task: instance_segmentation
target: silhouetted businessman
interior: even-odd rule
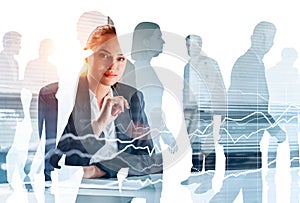
[[[231,74],[231,83],[228,92],[228,118],[224,125],[224,132],[222,132],[220,142],[224,147],[224,151],[226,159],[226,173],[228,176],[224,179],[222,188],[211,200],[211,202],[233,202],[241,189],[243,193],[244,202],[262,202],[262,178],[260,169],[262,165],[262,157],[260,149],[260,142],[265,130],[277,138],[278,142],[283,142],[285,139],[285,133],[275,122],[268,112],[269,95],[267,83],[265,75],[265,67],[263,62],[263,58],[273,45],[276,29],[275,25],[269,22],[263,21],[255,26],[251,39],[251,46],[246,53],[238,58],[233,67]]]
[[[299,146],[298,137],[299,121],[298,117],[299,113],[300,97],[300,78],[298,70],[294,65],[295,62],[298,57],[297,51],[293,48],[284,48],[281,53],[281,61],[269,69],[266,74],[270,93],[270,113],[279,124],[286,132],[288,140],[290,156],[290,167],[299,167]],[[266,178],[268,186],[268,202],[276,202],[276,184],[275,180],[276,170],[276,161],[278,144],[276,143],[275,139],[269,139],[268,158],[268,165],[269,169]],[[297,169],[293,168],[291,171],[291,193],[290,197],[292,202],[299,202],[299,174],[297,173]]]
[[[215,154],[213,134],[213,115],[219,115],[224,118],[226,114],[226,91],[223,79],[217,62],[213,59],[203,54],[202,49],[202,38],[197,35],[188,35],[186,38],[186,46],[190,59],[184,69],[184,88],[183,93],[184,97],[183,99],[185,119],[191,143],[193,147],[193,164],[192,171],[202,171],[203,166],[205,170],[215,170],[216,155]],[[201,185],[196,189],[195,193],[203,193],[212,188],[212,180],[213,174],[205,174],[196,182],[201,182]],[[194,183],[193,178],[187,180],[181,184],[189,184]]]
[[[300,100],[300,76],[298,71],[294,64],[298,56],[297,51],[293,48],[284,48],[281,53],[282,59],[281,61],[267,71],[267,77],[268,85],[270,93],[270,112],[275,119],[280,121],[280,125],[284,128],[287,134],[289,144],[290,152],[291,167],[299,167],[299,154],[298,131],[298,119]],[[269,147],[270,153],[276,152],[277,145]],[[271,158],[275,156],[270,155],[269,164],[274,166],[276,164],[270,163],[276,161]],[[275,146],[275,149],[271,149]]]

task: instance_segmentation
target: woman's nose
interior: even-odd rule
[[[117,68],[117,61],[113,59],[111,60],[110,61],[108,65],[108,70],[112,70]]]

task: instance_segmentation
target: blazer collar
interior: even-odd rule
[[[79,83],[78,84],[76,97],[75,104],[72,115],[75,128],[76,131],[79,136],[83,136],[89,134],[93,134],[93,132],[91,124],[91,112],[89,92],[88,81],[86,75],[82,75],[79,79]],[[126,109],[125,110],[125,111],[116,118],[114,122],[116,127],[116,132],[121,132],[125,133],[131,121],[130,111]],[[113,96],[124,96],[124,91],[120,91],[120,84],[116,83],[116,84],[112,86],[113,94]]]

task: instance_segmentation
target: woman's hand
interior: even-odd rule
[[[83,167],[84,175],[83,173],[83,178],[97,178],[105,176],[106,173],[102,170],[96,166],[92,165],[93,166],[85,166]]]
[[[124,97],[120,96],[111,97],[108,95],[104,97],[104,99],[102,105],[100,109],[100,113],[97,119],[93,121],[92,122],[92,126],[95,134],[100,134],[106,126],[115,120],[120,114],[124,112],[125,108],[129,110],[130,107],[127,101]]]

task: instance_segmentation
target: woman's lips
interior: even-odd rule
[[[110,78],[118,76],[117,75],[117,74],[110,72],[104,74],[105,76]]]

